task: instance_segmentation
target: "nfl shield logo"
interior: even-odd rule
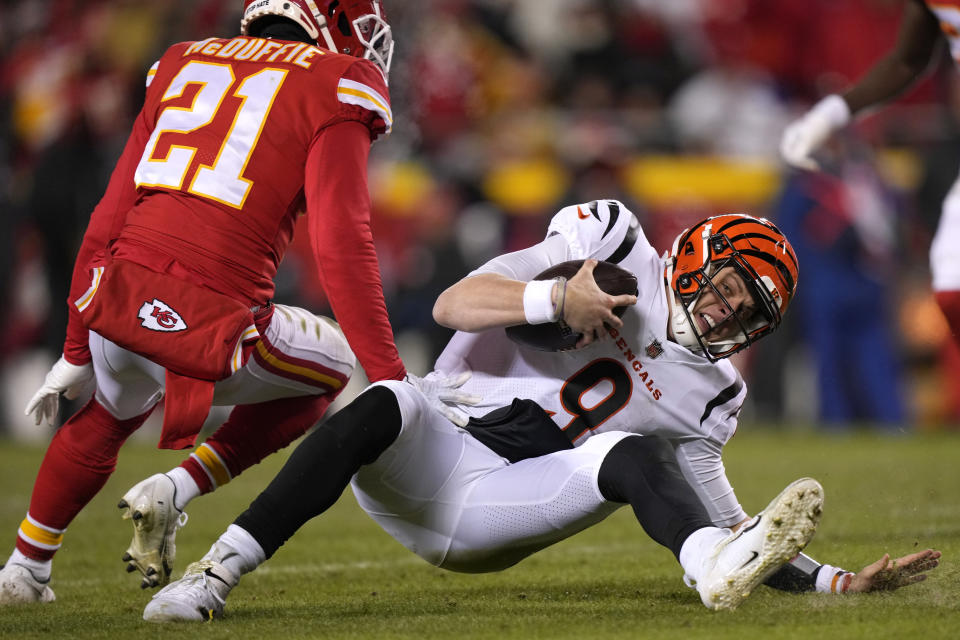
[[[645,350],[646,354],[649,358],[654,359],[658,357],[664,353],[663,348],[661,344],[658,340],[654,339],[650,344],[646,346]]]

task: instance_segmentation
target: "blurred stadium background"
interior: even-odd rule
[[[393,136],[375,146],[371,167],[374,225],[391,319],[410,370],[425,372],[449,334],[433,324],[430,312],[435,296],[458,277],[493,255],[539,241],[553,212],[565,204],[603,197],[618,197],[639,215],[649,239],[662,251],[686,225],[714,212],[741,211],[767,216],[782,226],[801,253],[800,293],[783,329],[738,361],[753,390],[743,421],[763,425],[814,425],[834,432],[855,427],[892,432],[960,429],[960,356],[929,293],[927,252],[943,196],[956,176],[960,150],[960,84],[946,50],[928,79],[894,106],[863,121],[835,146],[828,173],[815,177],[792,174],[781,165],[777,150],[781,129],[813,101],[857,78],[894,40],[903,0],[386,0],[397,44],[390,86],[396,123]],[[144,73],[171,42],[237,33],[241,0],[9,0],[0,14],[0,208],[6,230],[0,236],[0,413],[0,428],[19,438],[48,438],[51,432],[28,423],[21,411],[62,347],[70,269],[89,213],[99,198],[142,101]],[[294,243],[278,278],[276,300],[323,311],[326,307],[303,236]]]

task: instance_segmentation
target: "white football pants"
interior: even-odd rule
[[[438,567],[461,572],[494,572],[513,565],[527,556],[603,520],[624,504],[605,501],[598,487],[597,478],[602,461],[611,448],[630,433],[612,432],[595,435],[579,447],[511,464],[431,408],[425,397],[410,384],[389,381],[376,384],[388,386],[398,398],[403,425],[397,440],[372,464],[362,467],[351,484],[360,506],[387,532],[414,553]]]
[[[97,384],[96,397],[99,403],[118,419],[123,420],[142,414],[156,404],[162,396],[165,379],[165,368],[142,356],[123,348],[91,331],[90,345]],[[334,370],[349,378],[356,364],[356,359],[338,325],[331,320],[300,308],[275,304],[274,313],[264,335],[270,344],[285,356],[318,364],[325,368]],[[317,387],[267,371],[250,356],[242,368],[229,377],[216,383],[213,404],[217,406],[258,403],[286,397],[321,394]]]
[[[932,277],[932,290],[937,291],[960,291],[960,177],[958,177],[944,200],[940,220],[930,248],[930,265]]]

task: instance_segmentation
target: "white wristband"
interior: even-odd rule
[[[851,112],[849,107],[845,100],[840,96],[836,94],[831,94],[817,102],[811,110],[811,115],[822,118],[827,122],[834,131],[847,125],[851,119]]]
[[[523,304],[525,317],[528,324],[541,324],[557,321],[557,312],[552,301],[553,288],[556,283],[555,279],[529,281],[524,289]]]
[[[822,565],[818,571],[816,579],[816,592],[827,593],[841,594],[846,592],[854,574],[841,568],[828,565]]]

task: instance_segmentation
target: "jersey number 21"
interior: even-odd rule
[[[191,105],[184,107],[168,106],[161,112],[136,170],[135,180],[137,187],[167,187],[211,199],[238,209],[242,207],[252,185],[243,175],[270,110],[287,72],[281,69],[267,68],[248,76],[238,83],[230,65],[196,61],[191,61],[182,68],[172,81],[163,96],[162,102],[181,96],[188,84],[196,84],[200,87]],[[184,188],[184,181],[199,148],[172,144],[164,158],[153,158],[160,136],[167,132],[188,133],[210,124],[221,108],[228,93],[243,100],[234,115],[232,123],[214,153],[215,158],[211,165],[200,165],[189,185]]]

